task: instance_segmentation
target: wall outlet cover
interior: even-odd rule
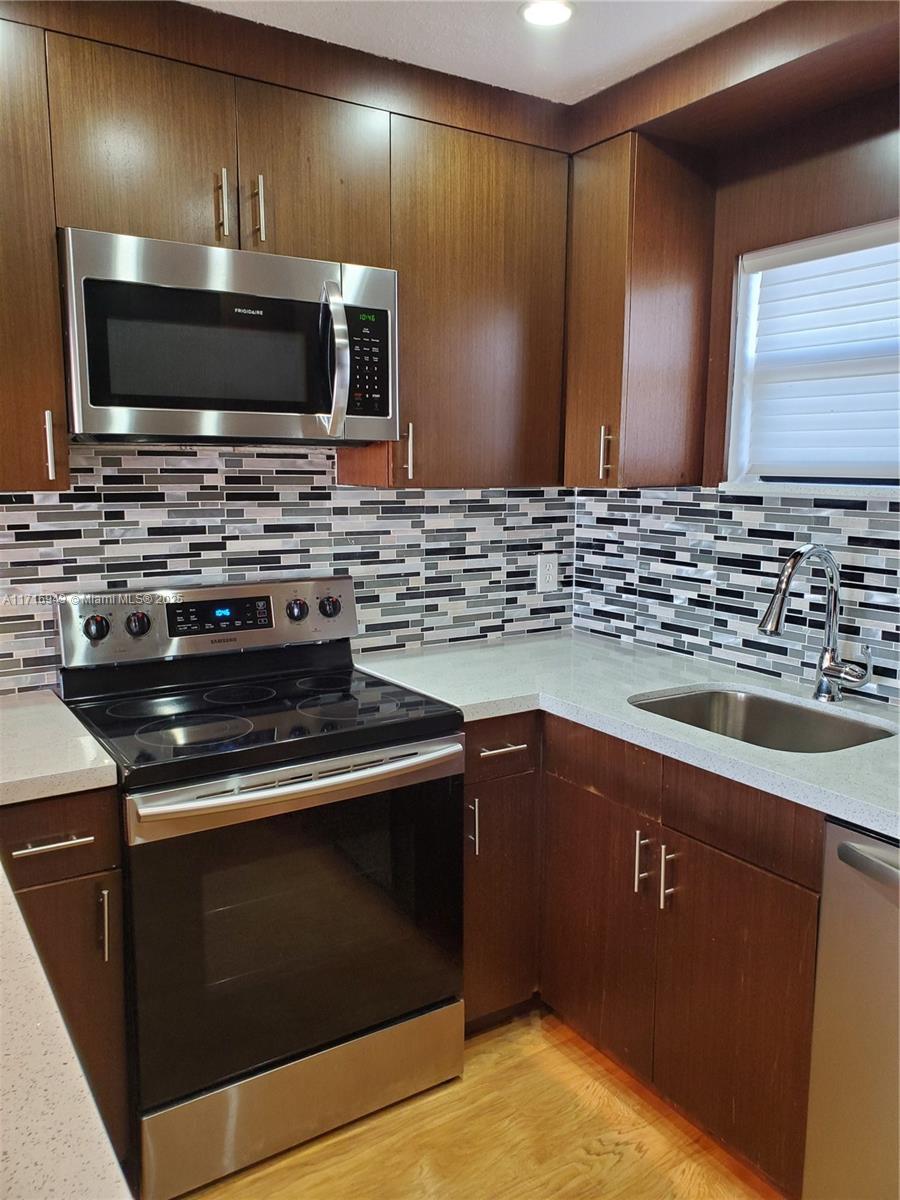
[[[537,556],[537,571],[536,590],[541,593],[558,591],[558,568],[559,556],[555,554],[544,553]]]

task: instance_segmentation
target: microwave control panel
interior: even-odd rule
[[[369,309],[345,305],[350,344],[350,378],[348,415],[389,416],[390,368],[390,332],[388,311],[381,309]]]

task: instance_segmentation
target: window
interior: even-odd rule
[[[900,251],[897,222],[890,221],[743,255],[739,268],[729,440],[729,483],[790,480],[895,481],[900,475],[900,336]]]

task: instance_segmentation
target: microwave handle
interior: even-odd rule
[[[328,437],[342,437],[349,399],[350,377],[350,354],[349,333],[344,304],[339,285],[333,281],[328,280],[323,283],[322,303],[327,304],[331,315],[335,355],[335,370],[332,388],[330,414],[319,414],[319,421]]]

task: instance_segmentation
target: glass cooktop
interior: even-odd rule
[[[199,775],[212,775],[272,762],[325,756],[359,748],[452,733],[462,727],[461,713],[442,702],[352,669],[302,675],[292,674],[250,681],[230,682],[149,695],[145,694],[74,703],[69,706],[118,763],[122,777],[134,788]]]

